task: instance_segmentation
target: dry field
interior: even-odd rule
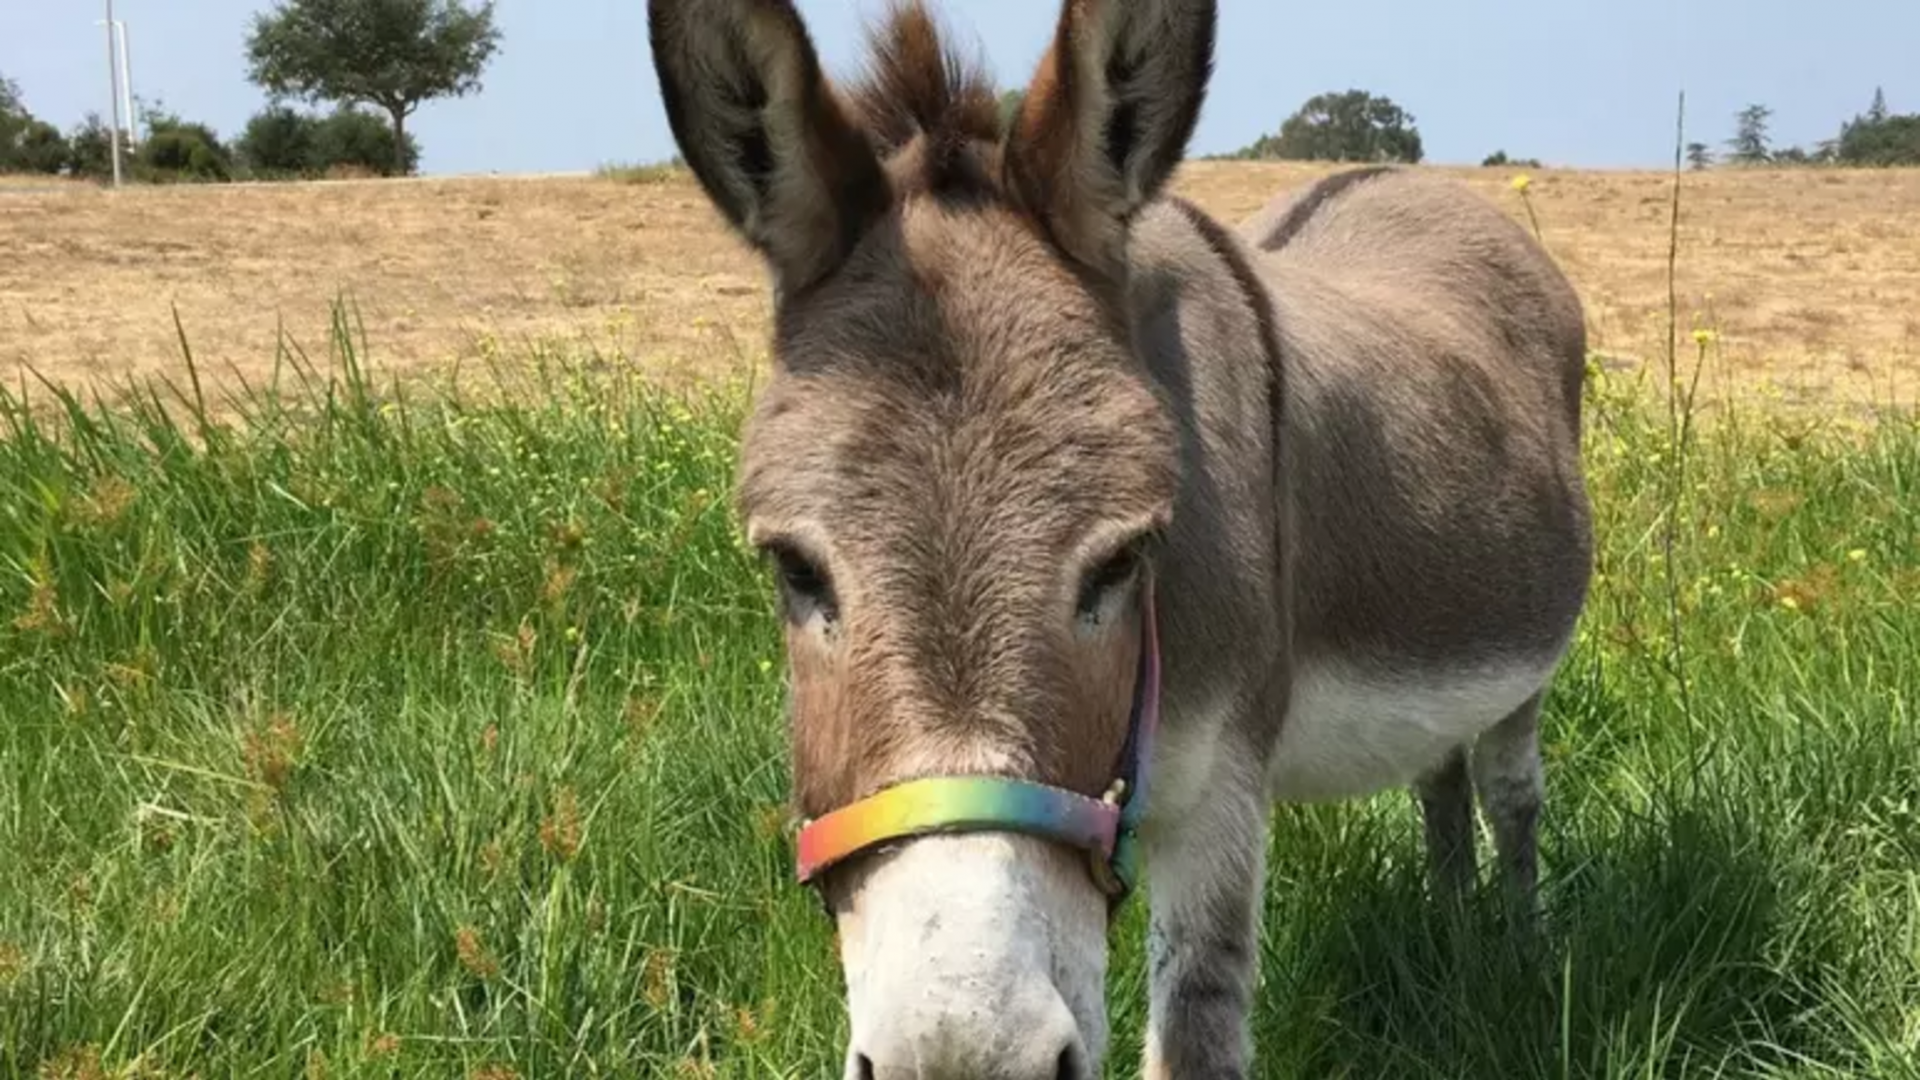
[[[13,379],[27,366],[68,383],[178,368],[175,308],[202,369],[259,376],[272,366],[278,332],[310,352],[324,347],[330,302],[350,296],[365,324],[374,369],[415,373],[494,353],[513,355],[526,340],[585,341],[673,378],[698,377],[730,364],[762,364],[768,302],[757,262],[729,236],[689,178],[631,185],[589,176],[132,189],[116,194],[81,185],[0,185],[0,371]],[[1920,172],[1798,171],[1689,173],[1685,178],[1678,283],[1683,361],[1692,362],[1691,328],[1708,321],[1720,332],[1704,383],[1790,402],[1912,404],[1920,378]],[[1534,174],[1528,193],[1547,243],[1583,291],[1602,362],[1624,370],[1665,355],[1670,176],[1656,172],[1546,172]],[[1190,162],[1180,189],[1229,221],[1242,218],[1275,193],[1327,170],[1309,166]],[[1528,212],[1506,169],[1456,171],[1524,222]]]

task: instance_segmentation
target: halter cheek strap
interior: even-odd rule
[[[1145,773],[1158,720],[1160,689],[1160,659],[1153,593],[1150,586],[1143,594],[1141,644],[1127,735],[1110,788],[1101,799],[1023,779],[989,776],[934,777],[903,782],[803,825],[798,836],[797,879],[804,885],[833,865],[879,845],[925,835],[988,831],[1011,831],[1060,842],[1088,853],[1090,874],[1116,907],[1133,889],[1138,879],[1137,832],[1145,810]]]

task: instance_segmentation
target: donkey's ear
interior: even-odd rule
[[[687,163],[724,217],[769,260],[779,291],[790,292],[814,283],[840,264],[865,229],[884,211],[889,200],[885,175],[869,140],[851,121],[823,74],[807,31],[791,0],[649,0],[649,36],[670,127]]]
[[[1008,135],[1004,158],[1008,186],[1023,207],[1043,223],[1054,240],[1071,255],[1099,270],[1115,270],[1123,256],[1126,227],[1134,213],[1158,194],[1182,158],[1200,114],[1212,68],[1217,17],[1215,0],[1065,0],[1053,45],[1042,60]]]

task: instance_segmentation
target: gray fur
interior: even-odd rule
[[[776,371],[745,431],[738,500],[751,542],[782,561],[797,807],[816,816],[912,776],[994,771],[1096,794],[1112,779],[1139,641],[1132,619],[1150,582],[1158,599],[1165,685],[1145,841],[1153,929],[1149,1076],[1245,1076],[1272,767],[1308,671],[1370,685],[1413,686],[1490,671],[1548,672],[1566,647],[1587,593],[1592,537],[1579,457],[1585,324],[1574,290],[1522,228],[1464,188],[1413,169],[1360,169],[1307,186],[1231,229],[1163,191],[1203,100],[1216,19],[1212,0],[1064,0],[1059,29],[1010,131],[991,131],[990,87],[953,62],[918,3],[907,3],[877,51],[881,72],[846,105],[824,79],[791,0],[651,0],[654,45],[677,136],[721,212],[767,259],[776,280]],[[1530,682],[1466,718],[1474,734],[1396,777],[1421,793],[1436,876],[1459,887],[1472,878],[1472,791],[1477,786],[1510,880],[1531,891],[1541,793],[1536,720],[1541,687]],[[874,863],[833,872],[824,887],[844,920]],[[938,1076],[938,1059],[911,1065],[879,1065]]]

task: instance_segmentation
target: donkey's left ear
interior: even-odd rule
[[[1053,45],[1042,61],[1009,132],[1004,158],[1008,186],[1018,201],[1071,256],[1101,271],[1116,271],[1124,258],[1125,231],[1134,213],[1157,196],[1182,159],[1200,114],[1212,70],[1217,18],[1215,0],[1065,0]]]

